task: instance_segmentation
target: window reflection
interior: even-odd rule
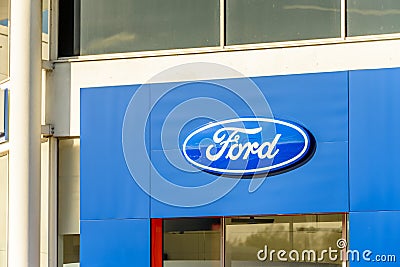
[[[219,0],[148,0],[144,1],[140,0],[59,0],[58,25],[58,57],[115,53],[206,47],[215,47],[221,45],[234,45],[335,38],[342,37],[342,28],[346,27],[346,36],[358,36],[400,32],[400,0],[346,0],[346,12],[347,24],[342,26],[342,0],[225,0],[224,10],[220,10]],[[43,33],[48,34],[48,7],[44,2],[43,21]],[[224,31],[220,32],[220,12],[225,12]],[[226,42],[219,44],[222,39]]]
[[[226,36],[228,45],[271,42],[329,38],[340,37],[340,0],[227,0],[227,23]]]
[[[282,258],[287,258],[287,262],[292,266],[304,266],[304,262],[313,262],[313,266],[341,266],[340,256],[338,253],[336,259],[330,258],[326,255],[322,257],[321,254],[322,250],[337,249],[336,243],[342,236],[342,223],[343,215],[337,214],[332,215],[327,215],[280,216],[258,217],[244,217],[230,218],[226,219],[226,266],[233,267],[258,266],[265,266],[266,262],[274,266],[284,266],[286,261],[280,260],[277,256],[278,250],[283,250],[287,254]],[[267,253],[260,253],[261,258],[266,255],[264,262],[258,258],[258,251],[264,250],[267,245]],[[303,251],[315,251],[315,255],[309,255]],[[298,257],[295,252],[292,253],[292,259],[287,256],[291,251],[297,251]]]
[[[341,252],[336,243],[347,233],[342,231],[347,217],[343,214],[322,214],[320,215],[291,215],[269,216],[247,216],[220,218],[202,218],[168,219],[163,220],[163,267],[223,267],[294,266],[337,267],[342,265]],[[282,256],[278,257],[279,250],[286,253]],[[224,254],[224,262],[220,260],[220,254]]]
[[[400,32],[400,1],[396,0],[349,0],[347,3],[347,30],[348,36],[370,35],[377,34],[386,34]]]
[[[200,267],[220,267],[221,226],[220,219],[215,218],[195,218],[191,219],[172,219],[164,220],[163,231],[164,244],[163,261],[164,267],[189,267],[193,266]]]
[[[113,1],[105,0],[81,0],[81,30],[80,41],[81,55],[94,54],[138,51],[180,48],[207,47],[219,45],[219,0],[171,0],[167,1],[161,0],[117,0]]]
[[[263,249],[267,242],[277,250],[290,248],[289,223],[284,221],[275,220],[275,217],[240,217],[236,218],[226,218],[226,254],[225,254],[227,265],[225,266],[252,266],[260,263],[257,258],[257,252],[261,249]]]

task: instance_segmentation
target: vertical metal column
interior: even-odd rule
[[[8,228],[8,267],[39,267],[40,259],[40,166],[41,105],[41,0],[11,0],[10,17],[11,21],[10,29],[10,117],[9,140],[10,144],[9,155],[9,205]]]

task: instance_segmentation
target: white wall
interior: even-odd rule
[[[8,155],[0,155],[0,267],[7,267],[7,216],[8,194]]]
[[[400,67],[400,40],[387,40],[385,41],[376,41],[319,45],[284,48],[276,48],[240,51],[203,53],[174,56],[159,56],[124,59],[94,60],[72,60],[55,63],[55,70],[49,74],[47,99],[48,103],[46,116],[47,122],[55,125],[56,136],[80,136],[80,88],[116,85],[137,84],[144,83],[156,74],[170,67],[186,63],[199,62],[212,62],[228,66],[249,77],[303,73],[326,72],[345,70]],[[178,78],[182,80],[191,80],[221,78],[231,78],[226,76],[203,77],[198,73]]]

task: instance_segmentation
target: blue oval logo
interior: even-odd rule
[[[306,129],[299,125],[292,122],[282,120],[267,118],[239,118],[210,123],[199,128],[190,133],[186,138],[182,146],[182,152],[186,160],[194,166],[204,171],[219,175],[238,176],[271,175],[291,170],[301,165],[311,157],[315,150],[313,137]]]

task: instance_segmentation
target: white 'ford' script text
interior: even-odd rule
[[[274,138],[271,142],[265,142],[261,144],[257,142],[247,142],[243,144],[239,143],[240,139],[240,133],[251,135],[257,134],[262,131],[262,127],[251,129],[231,127],[227,127],[219,129],[215,132],[213,136],[213,141],[216,143],[208,146],[206,150],[206,157],[211,161],[215,161],[219,159],[227,151],[225,158],[232,160],[236,160],[242,156],[242,160],[247,160],[250,154],[257,155],[261,160],[266,158],[271,159],[275,157],[279,151],[276,146],[282,134],[276,134]],[[221,147],[218,153],[212,154],[212,150],[217,147],[217,145]],[[228,136],[226,132],[231,132]]]

